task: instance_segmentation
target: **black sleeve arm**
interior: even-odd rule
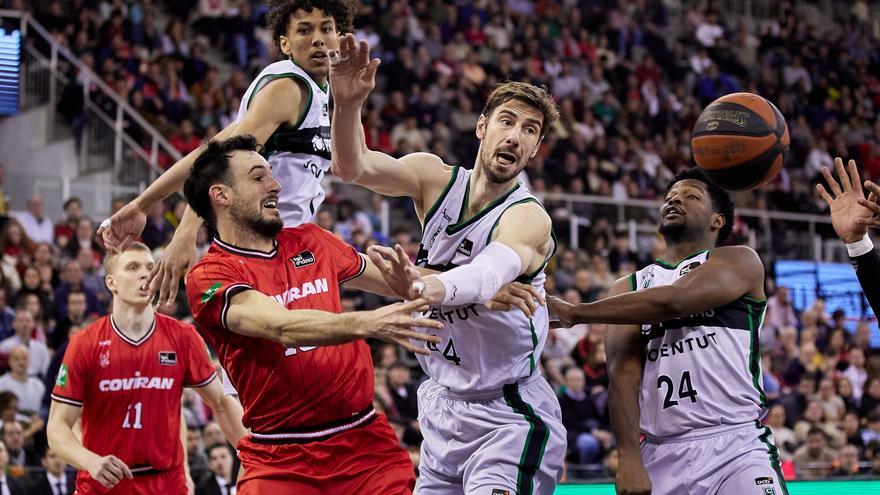
[[[854,258],[850,258],[851,263],[855,270],[858,280],[869,303],[876,316],[880,314],[880,252],[876,247],[867,253]]]

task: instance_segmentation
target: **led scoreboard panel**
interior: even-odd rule
[[[19,30],[8,30],[0,28],[0,115],[13,115],[18,112],[20,79],[19,78],[21,54],[21,35]]]

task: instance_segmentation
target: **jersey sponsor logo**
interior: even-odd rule
[[[316,260],[314,254],[310,251],[306,250],[290,258],[290,260],[294,265],[297,268],[313,264]]]
[[[480,316],[476,308],[477,304],[470,304],[470,305],[444,311],[443,308],[433,308],[421,314],[422,316],[430,319],[444,321],[450,323],[454,323],[457,321],[464,321],[473,316]]]
[[[59,369],[58,375],[55,383],[58,386],[63,387],[67,386],[68,380],[68,368],[66,364],[62,364]]]
[[[105,340],[103,340],[98,343],[98,345],[99,347],[104,346],[110,346],[112,341],[109,339]]]
[[[471,256],[473,248],[473,242],[468,239],[464,239],[458,247],[456,251],[461,254],[467,256]]]
[[[329,292],[328,285],[326,278],[321,278],[313,281],[304,283],[301,287],[293,287],[281,294],[270,296],[280,304],[285,305],[293,301],[312,295]]]
[[[652,286],[655,274],[654,273],[654,266],[652,265],[647,267],[645,271],[643,276],[642,289],[646,289]]]
[[[212,284],[209,288],[205,290],[200,299],[201,304],[205,304],[212,299],[215,294],[220,288],[223,285],[219,282],[215,282],[217,283]]]
[[[763,494],[766,495],[776,495],[776,492],[774,487],[770,486],[765,486],[763,489]]]
[[[322,115],[326,117],[327,116],[329,116],[329,108],[327,103],[326,102],[322,104]]]
[[[175,365],[177,362],[176,352],[170,351],[160,351],[158,354],[158,360],[160,365]]]
[[[694,351],[696,346],[696,350],[708,348],[711,345],[718,345],[714,332],[702,336],[685,338],[670,344],[664,344],[656,348],[651,348],[647,350],[647,360],[654,362],[661,358],[669,357]]]
[[[162,377],[146,377],[136,376],[131,378],[113,379],[104,379],[99,382],[99,390],[103,392],[109,392],[135,390],[142,389],[149,389],[172,390],[174,383],[174,378]]]
[[[772,485],[773,481],[772,477],[758,477],[760,478],[755,478],[755,481],[756,485]]]
[[[679,273],[679,276],[683,276],[685,275],[694,269],[700,266],[702,264],[699,262],[692,262],[686,266],[681,269]]]

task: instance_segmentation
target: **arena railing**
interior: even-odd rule
[[[50,141],[68,136],[72,133],[76,139],[79,156],[78,173],[83,174],[112,170],[113,184],[133,185],[150,182],[163,172],[160,163],[177,161],[182,155],[163,137],[160,132],[122,98],[90,68],[58,41],[37,21],[27,12],[0,9],[0,18],[6,20],[17,19],[24,43],[21,65],[21,110],[47,105],[47,136]],[[67,114],[74,114],[68,125],[58,110],[63,97],[67,97],[63,103],[69,107],[74,91],[81,91],[81,108],[67,108]]]

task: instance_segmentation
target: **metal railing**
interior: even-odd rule
[[[162,136],[160,132],[115,92],[96,74],[78,58],[53,38],[48,31],[27,12],[0,10],[0,18],[18,18],[25,45],[22,58],[21,109],[25,110],[48,104],[46,137],[50,141],[73,135],[76,139],[78,155],[78,173],[85,174],[111,170],[114,183],[129,185],[152,182],[162,171],[160,164],[163,157],[175,161],[181,158],[180,153]],[[63,114],[59,109],[59,102],[64,102]],[[130,129],[137,129],[137,134],[133,136]],[[77,107],[70,107],[74,101]]]

